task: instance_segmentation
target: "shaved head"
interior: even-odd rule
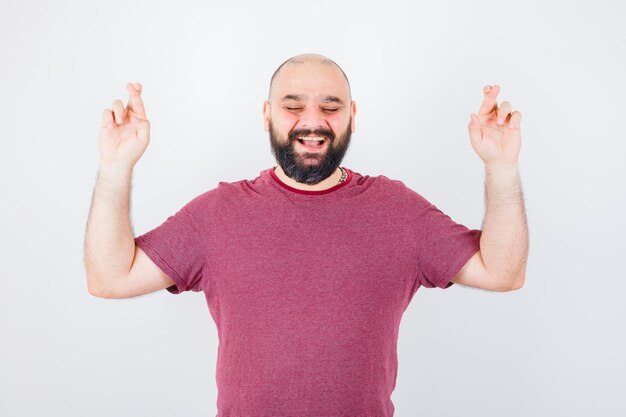
[[[277,68],[271,79],[268,99],[264,102],[263,109],[265,131],[269,132],[271,148],[278,164],[286,176],[297,183],[313,185],[325,180],[335,173],[340,173],[339,165],[347,150],[354,127],[353,117],[356,111],[356,104],[351,98],[349,82],[343,70],[333,61],[326,57],[316,54],[302,54],[288,59]]]
[[[285,67],[293,65],[320,64],[335,68],[341,73],[346,82],[350,96],[350,85],[346,75],[339,65],[330,59],[322,55],[309,53],[306,53],[292,57],[285,61],[276,69],[271,78],[268,99],[269,101],[271,98],[274,81]]]

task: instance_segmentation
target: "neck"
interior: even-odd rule
[[[298,182],[287,176],[279,165],[277,165],[274,172],[279,179],[284,183],[292,187],[300,190],[317,191],[322,191],[330,188],[338,184],[340,179],[341,179],[342,173],[341,169],[339,167],[327,178],[316,184],[311,185],[303,183]]]

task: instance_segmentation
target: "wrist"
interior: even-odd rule
[[[485,169],[487,173],[500,173],[504,174],[508,173],[515,174],[519,172],[519,164],[517,161],[513,162],[498,161],[494,162],[485,163]]]
[[[117,183],[125,183],[129,182],[132,176],[133,167],[124,164],[114,163],[107,163],[101,161],[98,172],[98,178],[106,182]]]

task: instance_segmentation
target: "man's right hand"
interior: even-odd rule
[[[112,108],[103,110],[99,139],[100,159],[100,165],[113,166],[119,169],[131,170],[144,152],[149,142],[150,136],[150,126],[141,96],[142,87],[140,83],[128,83],[127,88],[129,92],[129,100],[126,108],[123,107],[122,101],[118,99],[113,102]]]

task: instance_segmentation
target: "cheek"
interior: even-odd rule
[[[272,123],[275,129],[284,132],[288,132],[292,130],[296,125],[298,121],[297,117],[291,114],[283,115],[275,119],[272,119]]]
[[[331,128],[336,135],[339,135],[346,131],[350,126],[349,122],[350,124],[349,118],[347,119],[342,117],[342,118],[337,117],[337,118],[328,119],[328,123]]]
[[[272,128],[274,136],[278,138],[282,141],[287,140],[292,129],[293,129],[294,125],[290,124],[288,120],[283,119],[279,121],[275,120],[272,121]]]

